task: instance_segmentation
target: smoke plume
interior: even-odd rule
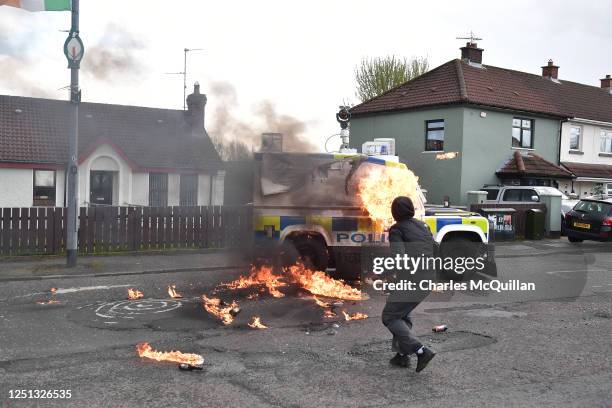
[[[317,150],[316,146],[305,138],[306,124],[293,116],[278,114],[273,103],[267,100],[259,102],[252,111],[256,120],[248,121],[240,119],[234,114],[233,110],[238,104],[238,98],[235,88],[227,82],[215,82],[211,84],[210,93],[217,106],[212,116],[213,123],[209,131],[212,137],[224,143],[229,143],[233,141],[240,141],[252,149],[259,150],[262,133],[271,132],[283,134],[283,150],[290,152],[313,152]]]
[[[97,43],[90,47],[86,48],[82,66],[84,73],[88,74],[101,81],[118,81],[124,79],[128,79],[142,72],[144,68],[138,58],[138,52],[145,49],[145,45],[121,27],[115,24],[108,24],[101,40]]]

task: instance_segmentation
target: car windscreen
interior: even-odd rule
[[[487,193],[487,200],[496,200],[499,192],[499,189],[483,189],[482,191],[488,192]]]
[[[601,215],[603,216],[611,214],[612,210],[612,204],[603,202],[593,201],[579,201],[574,208],[575,211],[584,212],[591,214],[597,215]]]

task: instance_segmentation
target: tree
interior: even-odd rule
[[[238,140],[234,140],[226,141],[219,137],[213,136],[211,139],[218,153],[222,160],[227,161],[240,161],[251,160],[252,156],[251,151],[249,147],[245,142]]]
[[[598,196],[599,195],[604,195],[605,192],[604,189],[603,183],[595,183],[592,190],[594,195]]]
[[[363,101],[371,99],[393,88],[417,77],[428,71],[429,67],[428,61],[426,57],[409,59],[396,57],[394,54],[383,58],[363,59],[360,64],[355,70],[355,76],[357,84],[356,95]]]

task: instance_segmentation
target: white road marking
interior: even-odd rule
[[[54,293],[49,291],[41,292],[36,292],[24,295],[16,296],[14,298],[19,298],[35,296],[40,295],[47,295],[60,294],[73,293],[83,291],[102,290],[106,290],[116,288],[135,286],[134,284],[127,284],[125,285],[120,285],[98,286],[81,287],[71,288],[60,288]]]
[[[119,285],[97,286],[78,287],[68,288],[58,288],[55,294],[62,294],[79,292],[84,291],[101,290],[105,290],[124,287],[135,286],[132,284],[126,284],[124,285]]]

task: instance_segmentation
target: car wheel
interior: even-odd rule
[[[477,248],[477,243],[464,237],[454,237],[442,242],[440,246],[440,255],[442,259],[449,257],[450,258],[464,258],[468,257],[475,258],[479,256]],[[462,273],[458,273],[453,270],[443,270],[442,273],[446,279],[452,279],[456,281],[469,280],[476,271],[475,268],[469,271],[467,270]]]
[[[576,238],[574,237],[568,236],[568,238],[569,242],[574,243],[578,243],[583,242],[583,239]]]
[[[298,261],[302,262],[306,267],[324,271],[327,269],[329,262],[329,255],[325,244],[319,237],[308,235],[303,235],[289,240],[283,252],[283,265],[285,266],[294,264]]]

